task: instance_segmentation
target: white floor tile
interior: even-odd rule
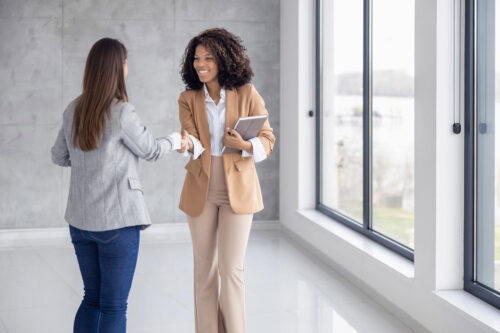
[[[331,269],[276,230],[259,230],[251,235],[245,265],[247,324],[248,333],[380,333],[411,333],[404,324]],[[62,240],[51,245],[47,240],[34,241],[32,248],[0,248],[0,333],[71,332],[74,316],[83,295],[83,288],[76,258],[70,242]],[[132,333],[158,333],[163,332],[194,333],[193,278],[192,246],[189,240],[176,241],[150,237],[151,240],[142,242],[128,307],[128,331]]]
[[[59,306],[30,307],[21,309],[2,311],[0,315],[1,319],[4,323],[8,333],[67,333],[73,331],[73,321],[78,305],[75,307],[65,305],[61,303]]]
[[[194,333],[195,329],[194,324],[190,323],[188,324],[167,324],[159,326],[144,327],[140,326],[136,327],[129,324],[127,330],[132,333],[164,333],[162,332],[169,333],[169,332],[176,333]]]
[[[299,331],[298,328],[297,323],[294,317],[288,313],[283,311],[272,312],[255,314],[247,314],[247,333],[306,333],[313,333],[308,331]]]
[[[79,296],[72,289],[68,284],[39,257],[35,254],[30,254],[26,251],[22,256],[26,262],[19,261],[15,264],[6,266],[5,264],[0,275],[0,310],[11,310],[29,307],[46,306],[64,304],[78,304],[80,300]]]
[[[340,316],[354,328],[359,333],[374,333],[378,332],[391,333],[412,333],[411,329],[405,325],[379,305],[371,301],[364,303],[355,303],[347,304],[334,310],[336,314]],[[331,311],[329,306],[327,311]]]
[[[43,260],[47,263],[49,267],[59,275],[74,291],[78,295],[83,297],[83,284],[76,256],[73,248],[70,244],[70,247],[65,247],[43,248],[39,249],[38,253]]]

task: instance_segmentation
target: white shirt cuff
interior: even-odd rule
[[[262,144],[262,143],[259,138],[255,137],[249,140],[252,143],[253,153],[250,153],[244,150],[242,150],[242,157],[246,157],[254,155],[253,156],[255,164],[256,163],[260,162],[266,159],[267,155]]]
[[[193,154],[193,159],[198,159],[205,149],[201,144],[198,139],[191,135],[189,135],[193,143],[193,151],[192,156]],[[186,150],[184,156],[189,156],[191,153]]]
[[[173,146],[170,140],[166,138],[165,139],[167,140],[160,140],[160,143],[163,147],[162,151],[166,152],[165,153],[169,152],[173,150]]]
[[[170,143],[172,147],[172,150],[176,150],[181,149],[181,135],[177,132],[172,133],[166,137],[167,139]]]

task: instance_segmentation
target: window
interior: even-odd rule
[[[500,110],[500,21],[500,2],[493,0],[467,0],[465,11],[465,118],[465,249],[464,289],[481,298],[500,309],[500,136],[500,118],[498,114]]]
[[[316,87],[317,131],[317,209],[354,229],[413,260],[414,193],[414,0],[317,0],[317,83]]]

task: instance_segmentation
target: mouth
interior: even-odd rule
[[[199,75],[206,75],[210,72],[207,70],[199,70],[197,71]]]

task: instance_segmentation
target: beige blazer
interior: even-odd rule
[[[187,171],[180,200],[179,208],[190,216],[197,217],[202,213],[207,197],[210,173],[211,153],[210,135],[205,100],[204,88],[196,90],[187,90],[181,93],[179,99],[179,116],[182,128],[199,140],[205,149],[200,158],[195,160],[191,158],[185,167]],[[241,153],[223,153],[223,161],[225,177],[230,205],[234,212],[238,214],[249,214],[258,212],[264,208],[260,186],[253,157],[242,158]],[[233,128],[239,117],[243,117],[268,114],[264,101],[252,84],[246,84],[240,87],[226,90],[226,127]],[[267,119],[258,135],[268,156],[272,151],[275,141],[272,129]]]

